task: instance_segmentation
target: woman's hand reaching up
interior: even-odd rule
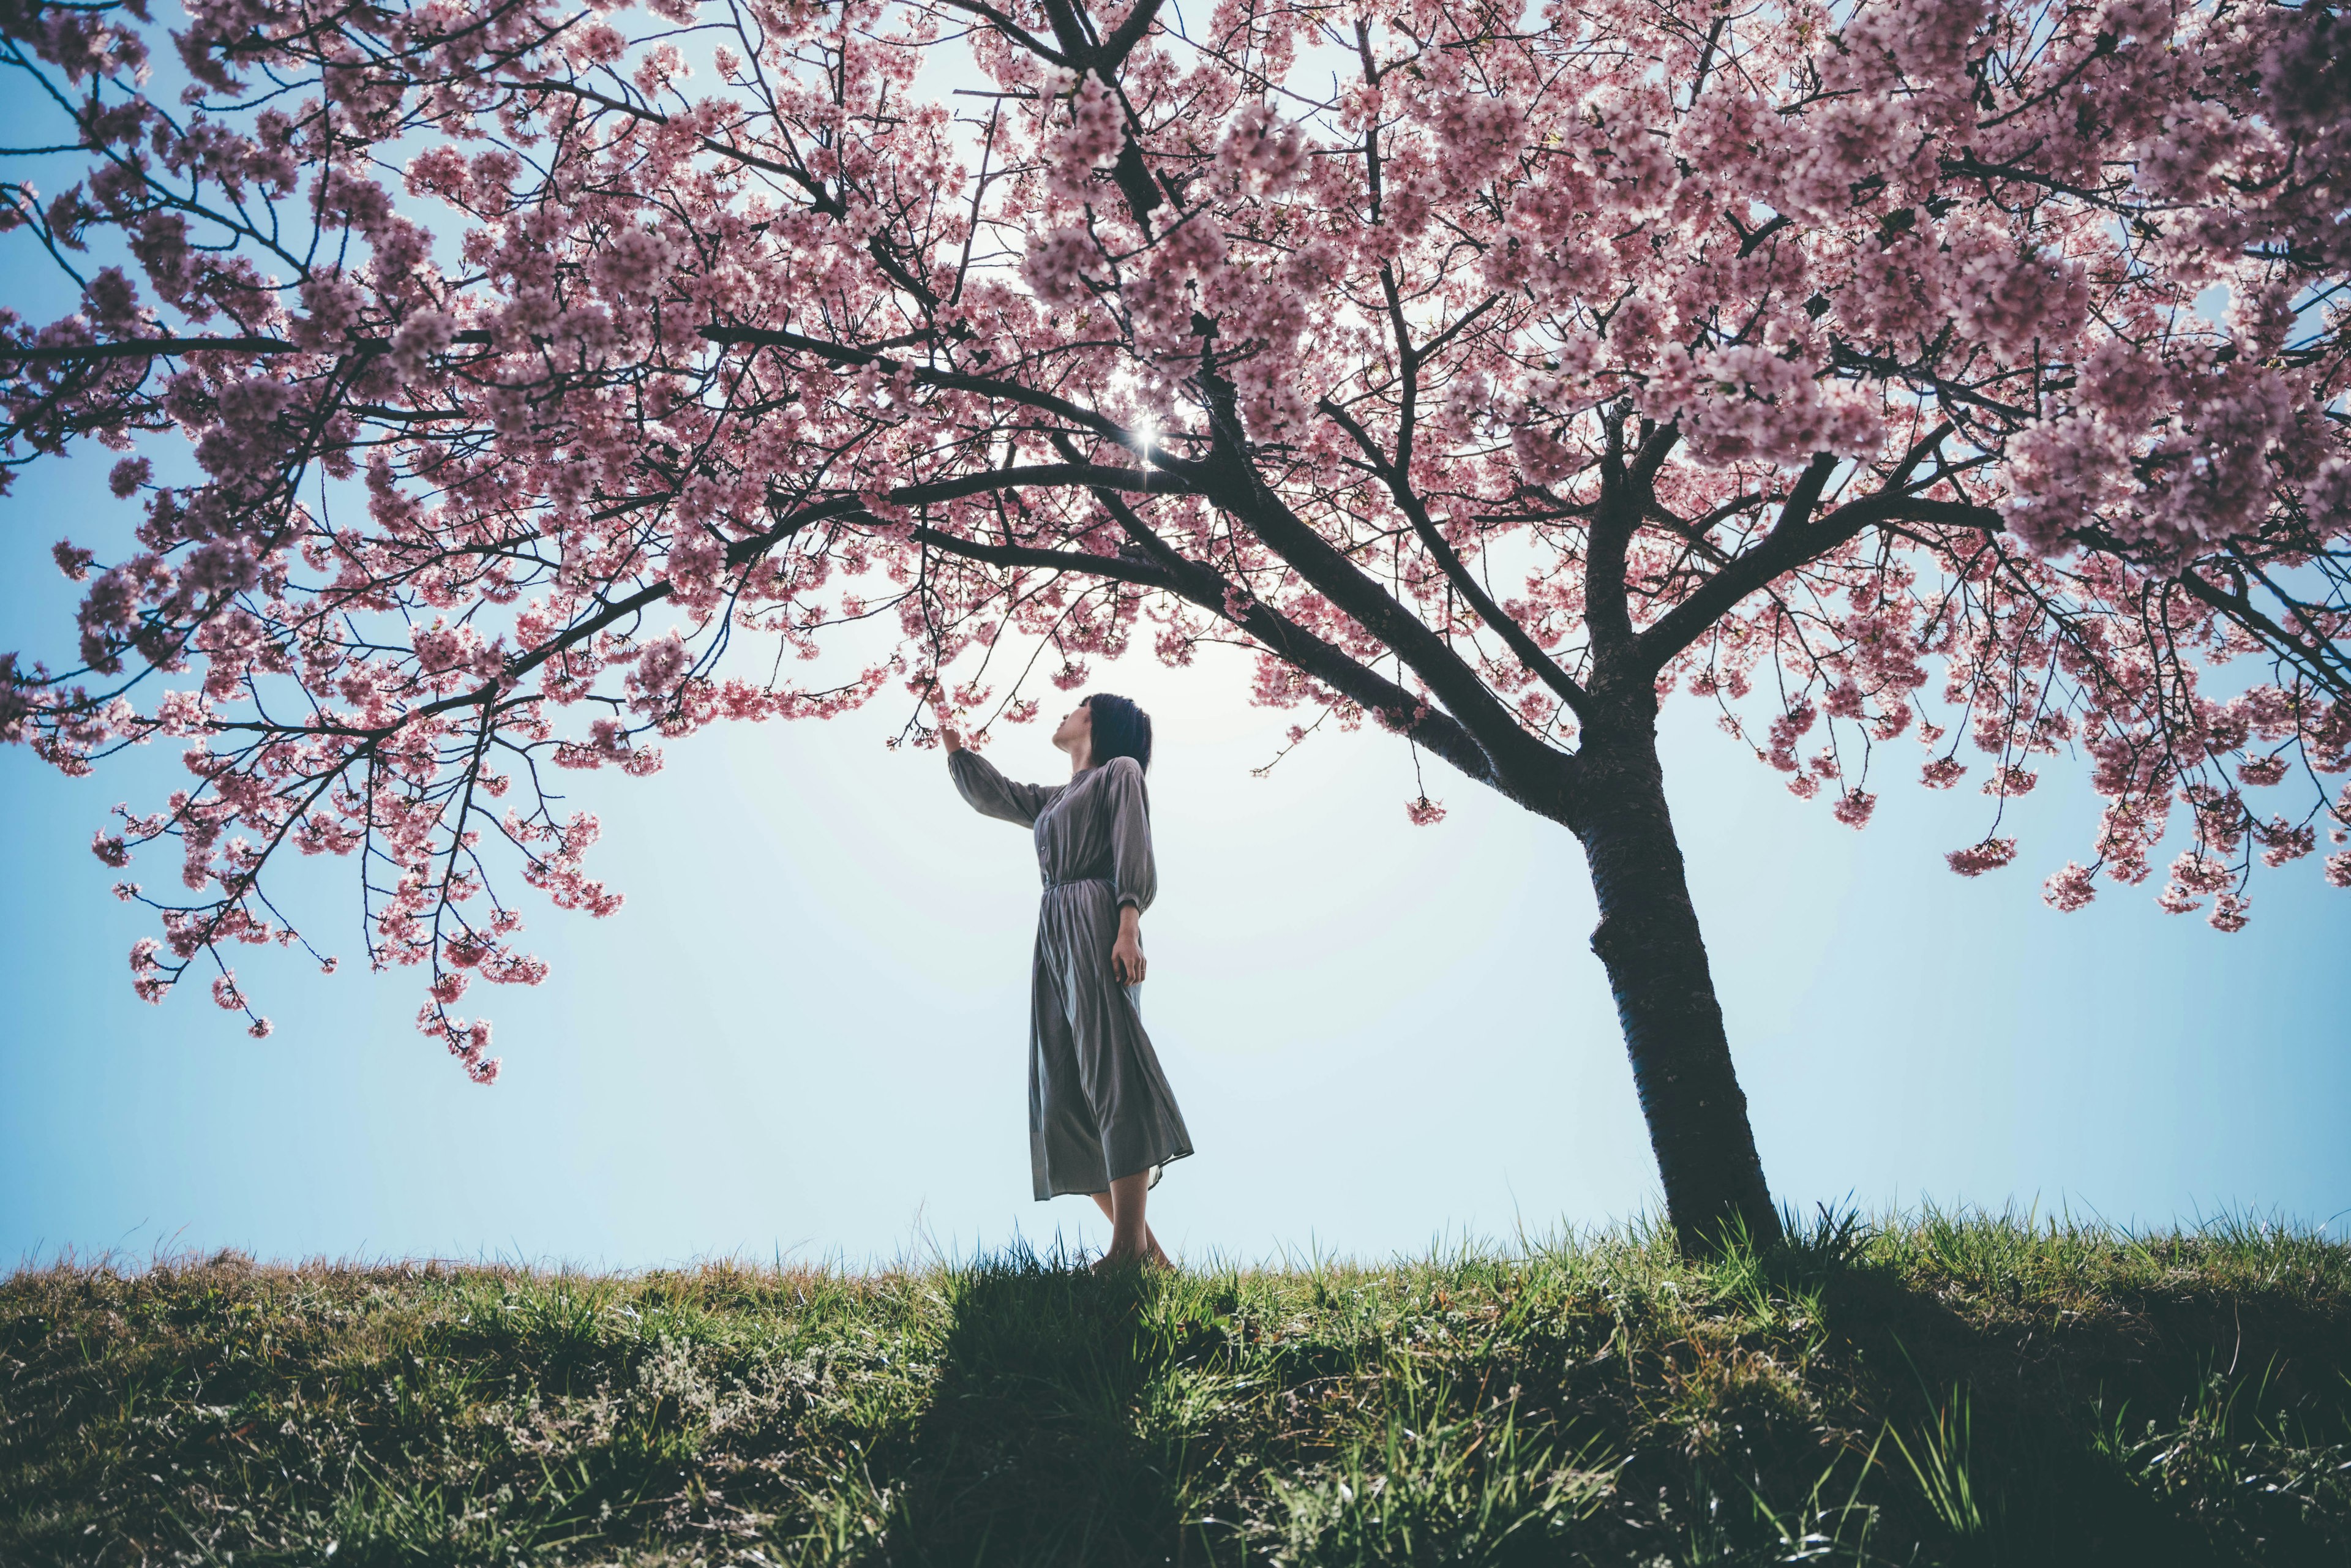
[[[945,749],[951,754],[964,749],[964,742],[959,731],[953,725],[943,709],[934,701],[934,711],[939,735]]]

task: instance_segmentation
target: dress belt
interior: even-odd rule
[[[1102,875],[1091,875],[1056,880],[1050,877],[1043,879],[1041,891],[1050,892],[1060,888],[1085,883],[1106,883],[1111,879]]]

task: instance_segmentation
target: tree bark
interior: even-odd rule
[[[1740,1231],[1758,1248],[1779,1240],[1782,1228],[1761,1171],[1667,803],[1652,719],[1587,733],[1577,758],[1576,806],[1571,825],[1584,848],[1601,916],[1590,944],[1607,969],[1672,1224],[1685,1250],[1715,1250]]]

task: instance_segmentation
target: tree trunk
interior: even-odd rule
[[[1709,1250],[1742,1228],[1758,1248],[1778,1240],[1782,1228],[1761,1168],[1665,795],[1653,725],[1638,722],[1604,736],[1587,731],[1581,752],[1573,827],[1585,851],[1601,916],[1590,944],[1607,969],[1672,1223],[1685,1249]]]

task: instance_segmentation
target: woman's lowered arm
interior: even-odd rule
[[[1108,776],[1102,783],[1110,794],[1112,871],[1115,899],[1122,905],[1147,911],[1156,893],[1155,865],[1152,847],[1146,792],[1141,766],[1130,757],[1118,757],[1104,766]]]
[[[1139,940],[1139,915],[1156,895],[1155,865],[1152,850],[1146,796],[1141,767],[1131,758],[1120,757],[1106,765],[1110,776],[1104,781],[1112,795],[1112,847],[1113,892],[1119,906],[1119,928],[1111,955],[1113,972],[1121,984],[1140,984],[1147,967]]]

